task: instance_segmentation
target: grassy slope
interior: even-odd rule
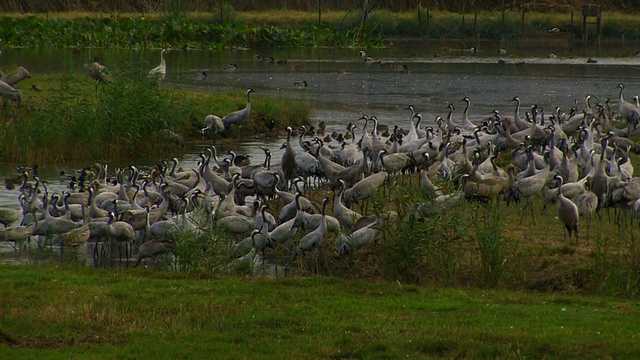
[[[0,335],[0,357],[13,359],[42,358],[250,358],[390,358],[430,356],[486,358],[505,357],[551,358],[592,357],[630,358],[639,355],[640,328],[637,324],[638,308],[634,302],[614,299],[459,289],[440,289],[391,283],[316,277],[275,280],[230,277],[221,279],[144,271],[19,266],[2,266],[0,273],[1,300]]]

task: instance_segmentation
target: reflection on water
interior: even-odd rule
[[[617,83],[625,82],[628,98],[640,91],[640,78],[634,75],[640,67],[640,58],[634,57],[636,44],[604,48],[507,48],[507,54],[499,54],[497,44],[481,43],[476,54],[466,51],[471,43],[443,49],[444,42],[430,45],[411,43],[406,46],[366,50],[375,61],[366,64],[358,55],[359,49],[338,49],[326,48],[202,51],[173,50],[167,55],[168,73],[165,85],[215,92],[244,91],[250,87],[255,89],[254,97],[271,97],[309,101],[313,108],[311,116],[313,122],[326,121],[328,134],[334,131],[344,132],[348,122],[357,120],[362,114],[376,115],[382,124],[406,126],[409,114],[405,107],[412,105],[423,114],[424,122],[432,124],[436,116],[446,116],[448,103],[456,105],[454,118],[461,118],[464,95],[473,101],[469,115],[472,120],[483,119],[497,109],[505,115],[514,110],[513,96],[519,95],[525,108],[534,103],[550,113],[557,105],[566,110],[590,94],[595,101],[617,100]],[[83,64],[86,59],[98,56],[115,72],[135,65],[149,70],[157,64],[160,50],[131,51],[106,49],[74,51],[67,49],[4,49],[0,64],[2,70],[10,70],[19,65],[26,66],[36,81],[39,74],[71,71],[84,72]],[[252,155],[254,161],[262,162],[263,154],[258,146],[267,146],[272,151],[274,162],[280,159],[282,138],[272,139],[239,139],[233,150]],[[60,170],[70,171],[89,164],[72,164],[64,167],[54,164],[41,164],[41,176],[48,180],[52,191],[64,191],[66,183],[56,177]],[[186,147],[184,154],[176,154],[185,168],[196,168],[197,155],[204,144],[195,142]],[[0,190],[0,206],[18,206],[18,190]],[[0,179],[15,175],[15,166],[29,164],[0,164]],[[395,67],[380,65],[377,61],[406,64],[409,72],[398,72]],[[139,166],[151,166],[160,159],[133,159]],[[256,54],[273,57],[281,63],[268,63],[256,60]],[[237,65],[237,71],[229,72],[220,67],[232,63]],[[301,89],[293,83],[305,80],[309,86]],[[557,58],[548,58],[550,52],[557,53]],[[597,59],[597,63],[587,63],[588,58]],[[130,164],[111,164],[112,168]],[[219,144],[222,151],[226,151],[224,144]]]

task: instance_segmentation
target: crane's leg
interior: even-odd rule
[[[529,198],[528,196],[527,200],[527,204],[529,208],[529,210],[532,216],[533,223],[534,227],[536,225],[535,216],[533,209],[533,201],[530,196]]]

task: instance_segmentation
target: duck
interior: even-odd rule
[[[307,84],[306,80],[301,80],[303,81],[295,81],[293,85],[297,88],[299,89],[303,89],[307,87],[308,86],[308,82]]]
[[[235,72],[238,70],[238,66],[235,64],[231,63],[229,64],[225,64],[221,66],[221,70],[225,72]]]
[[[365,62],[370,63],[372,63],[374,61],[372,57],[368,56],[367,56],[366,52],[361,50],[359,53],[360,58]]]

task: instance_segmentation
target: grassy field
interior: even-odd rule
[[[412,286],[394,282],[351,280],[324,277],[276,279],[237,277],[215,278],[205,274],[191,275],[126,270],[102,270],[66,267],[1,266],[0,271],[0,312],[0,357],[7,359],[64,359],[203,358],[231,359],[248,358],[433,358],[636,358],[640,353],[640,327],[635,319],[640,315],[637,301],[608,298]]]
[[[184,257],[172,265],[180,271],[165,271],[162,263],[145,262],[151,269],[96,269],[70,264],[0,266],[0,358],[210,358],[398,358],[402,357],[495,358],[634,358],[640,355],[640,327],[637,322],[640,263],[637,223],[630,212],[613,208],[603,210],[602,217],[581,220],[579,241],[567,239],[552,204],[544,212],[542,198],[534,200],[535,226],[530,215],[521,219],[521,205],[463,201],[449,209],[430,208],[430,201],[415,191],[415,176],[412,186],[400,177],[368,203],[368,211],[397,210],[402,221],[388,225],[383,240],[348,257],[335,254],[335,236],[330,236],[317,258],[304,256],[292,261],[289,253],[282,256],[280,266],[289,266],[288,277],[238,276],[215,266],[229,247],[219,247],[214,255],[204,245],[213,243],[209,233],[199,244],[190,239],[177,240],[177,252]],[[310,196],[316,201],[332,193],[325,187]],[[268,249],[271,259],[283,248]],[[417,202],[423,204],[421,212],[414,206]],[[638,156],[631,157],[637,167]]]

